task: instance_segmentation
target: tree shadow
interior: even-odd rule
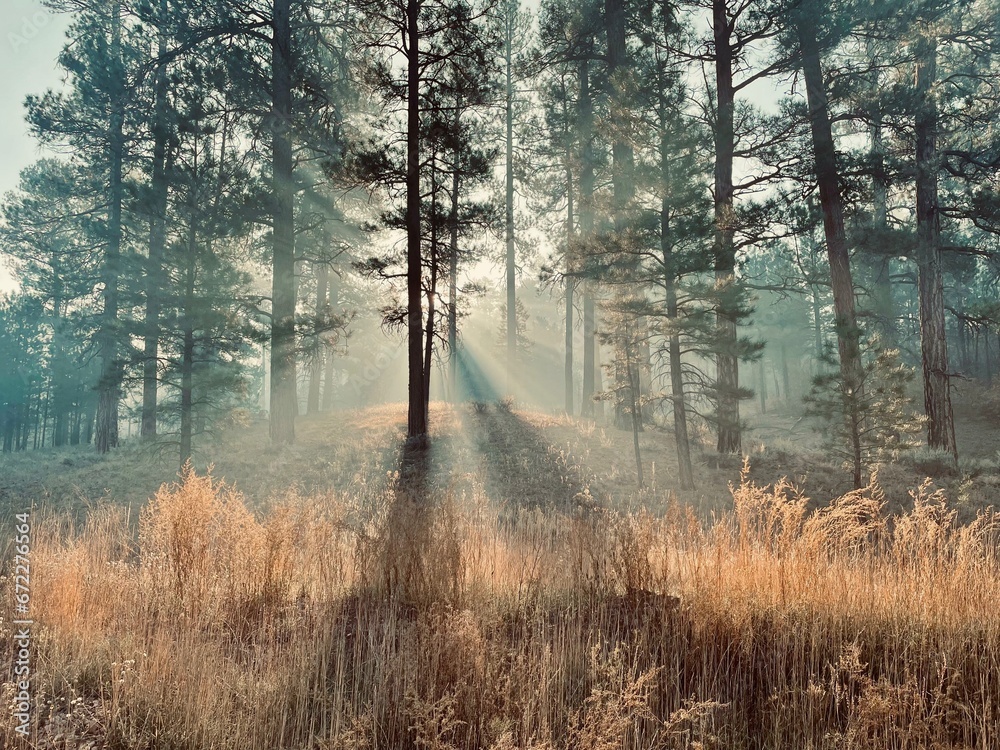
[[[397,467],[398,477],[394,490],[395,502],[408,501],[423,505],[430,502],[430,477],[432,466],[432,460],[437,451],[426,438],[421,440],[408,439],[404,441],[400,450]]]
[[[442,454],[447,452],[447,440],[437,439],[432,443],[425,441],[405,441],[400,451],[396,480],[381,533],[378,565],[380,585],[388,598],[410,612],[421,611],[436,602],[457,603],[461,595],[462,561],[460,526],[455,508],[454,492],[437,481],[438,475],[445,471]]]
[[[590,495],[590,489],[570,462],[570,456],[552,446],[540,430],[503,405],[489,406],[479,404],[472,409],[471,419],[475,428],[469,431],[481,457],[486,476],[486,490],[491,498],[514,511],[521,509],[571,513],[581,508],[592,509],[600,503]]]

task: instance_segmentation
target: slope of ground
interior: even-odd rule
[[[272,451],[261,428],[235,432],[199,458],[243,493],[195,472],[157,493],[137,524],[121,507],[140,500],[143,484],[176,476],[167,459],[146,456],[131,481],[125,474],[140,453],[131,449],[85,464],[66,451],[76,474],[53,479],[40,472],[7,488],[21,494],[50,480],[50,496],[76,485],[61,501],[86,520],[75,527],[39,512],[33,527],[31,616],[34,620],[32,742],[19,744],[8,714],[0,725],[3,747],[202,750],[466,749],[583,750],[602,748],[829,748],[990,748],[1000,746],[1000,630],[993,610],[1000,595],[1000,519],[989,513],[962,527],[950,500],[925,488],[906,513],[889,520],[877,487],[812,504],[786,485],[758,487],[748,475],[699,461],[700,509],[683,508],[671,486],[672,446],[667,435],[651,429],[640,439],[651,486],[637,489],[626,434],[494,404],[455,409],[436,403],[430,449],[404,448],[404,411],[399,405],[301,420],[297,446]],[[10,621],[0,620],[0,660],[13,659]],[[730,476],[736,481],[726,503],[712,495]],[[12,682],[0,686],[5,700],[16,694]]]
[[[527,507],[570,507],[579,500],[623,507],[640,505],[661,512],[673,497],[704,515],[731,507],[730,484],[739,479],[740,458],[719,456],[710,448],[711,436],[696,432],[692,439],[696,490],[682,493],[676,485],[676,449],[670,432],[652,426],[639,436],[647,488],[638,491],[630,433],[576,419],[517,409],[500,402],[453,410],[440,402],[433,405],[433,469],[453,482],[482,469],[491,500]],[[399,469],[399,449],[406,427],[402,405],[391,404],[363,410],[327,413],[298,420],[296,445],[276,448],[269,443],[266,423],[234,426],[199,444],[193,467],[235,484],[255,508],[294,487],[303,494],[353,491],[362,486],[384,487],[386,473]],[[108,502],[130,508],[134,517],[161,484],[175,480],[178,473],[173,444],[159,443],[147,446],[132,443],[103,458],[84,447],[0,455],[0,516],[32,505],[50,511],[69,511],[81,518],[88,509]],[[880,469],[880,481],[893,509],[911,507],[910,492],[929,476],[959,505],[966,520],[980,508],[1000,504],[1000,421],[982,405],[992,398],[989,392],[971,385],[957,389],[954,401],[961,459],[958,472],[941,456],[919,449]],[[770,483],[786,477],[815,498],[830,498],[851,490],[849,473],[823,452],[817,425],[797,414],[798,404],[775,403],[762,415],[751,405],[744,409],[748,427],[744,443],[754,481]]]

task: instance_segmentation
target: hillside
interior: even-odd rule
[[[166,458],[130,447],[101,462],[74,451],[54,453],[47,468],[4,457],[8,513],[37,491],[33,520],[31,613],[35,621],[36,745],[40,748],[492,748],[857,748],[996,747],[1000,634],[992,609],[1000,593],[1000,524],[992,513],[976,514],[926,485],[914,490],[905,511],[878,487],[813,501],[785,483],[766,487],[753,476],[809,457],[769,448],[752,455],[750,471],[698,463],[699,491],[686,498],[672,493],[669,439],[650,430],[641,437],[651,485],[639,493],[625,461],[627,435],[497,404],[452,408],[436,404],[429,452],[403,450],[404,411],[396,405],[302,420],[296,447],[272,451],[260,426],[233,428],[177,483],[155,490],[177,474]],[[988,497],[995,485],[983,459],[980,479],[942,477]],[[917,462],[885,470],[903,493]],[[8,722],[5,746],[17,742]]]
[[[462,476],[481,471],[491,500],[502,501],[520,493],[529,505],[556,506],[586,488],[605,505],[620,507],[635,505],[661,510],[672,497],[703,515],[732,507],[729,484],[738,480],[742,462],[715,454],[709,433],[694,434],[696,491],[685,492],[676,488],[676,451],[670,431],[651,427],[639,437],[648,488],[638,493],[631,434],[585,421],[494,403],[454,408],[437,401],[432,406],[433,451],[428,460],[437,474]],[[405,431],[405,408],[397,403],[364,409],[328,412],[298,420],[296,444],[276,449],[269,441],[266,422],[235,424],[197,442],[193,467],[237,486],[254,508],[261,509],[293,487],[303,494],[352,491],[359,483],[384,482],[385,473],[398,469],[400,447]],[[148,446],[133,443],[102,457],[86,446],[0,456],[0,513],[33,505],[44,511],[67,511],[81,519],[89,509],[107,502],[129,508],[133,517],[162,484],[177,479],[176,444],[166,441]],[[961,456],[958,473],[933,453],[917,449],[880,468],[880,481],[894,510],[909,508],[909,492],[929,476],[958,504],[965,520],[981,508],[1000,504],[1000,422],[980,406],[990,398],[990,392],[972,388],[955,398]],[[780,403],[763,415],[747,408],[747,441],[751,478],[769,484],[787,476],[813,498],[830,498],[850,490],[850,475],[824,453],[814,425]]]

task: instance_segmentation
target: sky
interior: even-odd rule
[[[41,93],[49,88],[58,87],[61,79],[55,62],[63,45],[67,19],[45,8],[40,0],[3,0],[3,14],[0,23],[0,125],[0,195],[16,187],[20,171],[39,157],[39,150],[28,133],[23,114],[23,101],[29,93]],[[0,293],[11,290],[13,284],[9,272],[0,265]]]

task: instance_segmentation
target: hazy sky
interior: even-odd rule
[[[60,77],[56,67],[56,59],[63,44],[67,19],[44,8],[40,0],[3,0],[3,15],[0,24],[0,126],[0,193],[4,193],[16,187],[19,172],[37,158],[39,153],[35,144],[28,134],[24,119],[23,101],[28,93],[39,93],[59,85]],[[0,292],[10,287],[9,275],[0,266]]]
[[[60,78],[56,65],[56,59],[63,44],[67,18],[44,8],[40,0],[4,0],[4,19],[0,26],[0,112],[4,113],[0,119],[0,191],[5,192],[15,187],[19,171],[33,161],[38,154],[34,143],[28,134],[23,115],[23,102],[28,93],[43,93],[47,88],[59,86]]]

